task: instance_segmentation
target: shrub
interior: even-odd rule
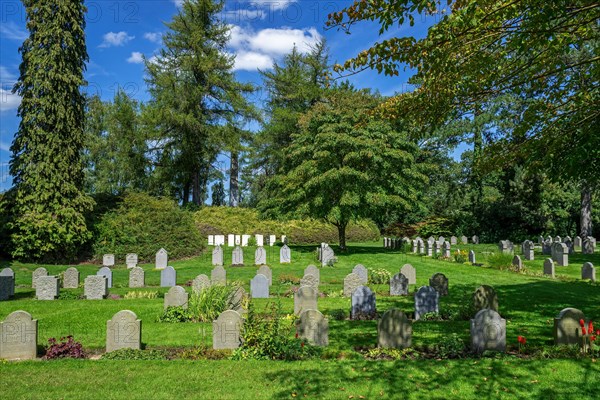
[[[453,225],[453,221],[443,217],[430,217],[425,220],[414,225],[414,227],[417,232],[418,236],[423,237],[436,236],[436,237],[441,235],[447,237],[451,236],[454,230]]]
[[[157,291],[129,291],[131,292],[127,292],[124,296],[124,299],[155,299],[159,297],[159,292]]]
[[[157,198],[141,193],[132,193],[125,196],[123,201],[117,209],[104,214],[95,227],[97,233],[94,244],[94,254],[99,259],[105,253],[125,254],[134,252],[138,254],[140,262],[153,260],[159,247],[165,248],[169,253],[170,258],[174,259],[193,256],[200,254],[204,243],[194,223],[194,214],[181,208],[174,202],[168,199]]]
[[[511,254],[507,254],[502,252],[497,252],[490,255],[487,260],[490,266],[494,268],[501,269],[511,269],[512,265],[513,256]]]
[[[247,306],[244,299],[235,299],[235,294],[241,287],[237,285],[223,286],[216,285],[208,287],[197,293],[192,294],[188,303],[188,315],[191,320],[195,322],[213,322],[224,311],[228,309],[234,309],[243,308]]]
[[[466,346],[464,342],[455,332],[447,336],[443,336],[439,341],[436,347],[436,353],[439,358],[457,358],[462,357],[465,353]]]
[[[126,348],[128,349],[121,349],[106,353],[100,359],[107,360],[164,360],[168,359],[168,355],[166,351],[160,350],[144,350],[132,349]]]
[[[157,322],[168,323],[173,323],[186,322],[190,320],[190,314],[187,309],[182,308],[184,307],[169,306],[163,312],[157,319]]]
[[[468,258],[468,254],[466,251],[462,250],[456,250],[453,255],[454,257],[454,261],[461,264],[467,262]]]
[[[77,293],[72,292],[74,291],[64,290],[64,289],[59,292],[58,299],[61,300],[78,300],[83,298],[82,294]]]
[[[74,341],[73,337],[70,335],[65,337],[61,337],[59,342],[56,338],[52,338],[48,339],[49,345],[46,349],[46,355],[42,358],[49,360],[49,359],[68,358],[85,358],[85,354],[83,350],[82,344]]]
[[[298,277],[292,274],[283,274],[279,276],[279,283],[282,284],[299,284],[301,279],[301,278]]]
[[[390,272],[385,269],[374,269],[368,268],[368,279],[369,283],[374,284],[388,284],[392,276]]]

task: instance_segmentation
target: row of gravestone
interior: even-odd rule
[[[570,254],[574,253],[577,248],[581,249],[583,254],[594,254],[596,245],[596,240],[593,236],[588,236],[584,238],[577,236],[573,239],[569,236],[562,238],[559,235],[553,238],[549,235],[546,239],[542,236],[538,236],[538,244],[542,246],[543,254],[550,254],[550,249],[553,243],[564,243],[567,247]]]
[[[267,263],[267,253],[264,247],[260,246],[255,249],[254,260],[254,265],[263,265]],[[212,255],[212,266],[221,266],[224,264],[223,257],[223,250],[221,246],[218,245],[213,248]],[[232,252],[232,265],[244,265],[244,253],[242,247],[236,246]],[[280,264],[287,264],[291,263],[291,250],[287,245],[283,245],[280,249]]]
[[[424,249],[424,243],[428,243],[432,245],[437,242],[440,246],[447,241],[450,245],[464,244],[468,244],[469,240],[465,235],[458,238],[452,235],[448,241],[442,236],[436,238],[432,236],[424,241],[422,238],[418,237],[412,240],[407,237],[400,238],[384,237],[383,240],[383,248],[396,249],[402,248],[404,244],[412,244],[414,253],[418,252],[422,253],[424,252],[416,249]],[[475,235],[471,239],[471,243],[475,244],[479,244],[479,237]]]
[[[240,246],[246,247],[249,245],[249,241],[252,235],[240,235],[228,234],[227,237],[227,243],[228,247]],[[276,235],[268,235],[256,234],[255,236],[254,234],[256,246],[264,246],[265,242],[265,236],[267,239],[267,244],[270,246],[274,246],[276,242]],[[225,235],[208,235],[208,246],[225,246]],[[287,244],[287,239],[286,235],[281,235],[281,243]]]
[[[155,255],[155,269],[163,269],[167,267],[168,259],[168,254],[165,249],[161,248]],[[130,253],[125,256],[125,262],[128,269],[132,268],[137,267],[138,263],[138,255],[134,253]],[[115,259],[116,259],[114,254],[104,254],[103,259],[102,266],[111,268],[115,266]]]
[[[35,359],[37,355],[38,323],[27,311],[18,310],[11,313],[0,324],[0,359],[12,360]],[[494,309],[480,309],[470,323],[471,347],[474,352],[482,352],[486,350],[506,351],[506,322]],[[106,351],[109,352],[125,348],[140,349],[142,336],[141,321],[133,311],[123,310],[113,315],[112,319],[107,321],[106,338]],[[406,348],[412,345],[412,322],[401,310],[393,309],[385,312],[377,325],[379,347],[396,348]],[[234,349],[241,345],[241,333],[244,321],[240,313],[234,310],[226,310],[213,323],[213,349]],[[579,345],[582,335],[581,321],[587,322],[582,311],[574,308],[562,309],[554,321],[553,337],[555,345]],[[307,309],[301,312],[297,325],[298,336],[317,346],[327,346],[329,332],[328,321],[319,310]]]

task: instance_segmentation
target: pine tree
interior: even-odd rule
[[[24,0],[29,36],[19,50],[22,56],[19,79],[13,89],[22,99],[18,111],[21,121],[11,148],[10,172],[13,177],[14,215],[9,227],[12,231],[12,255],[17,258],[43,260],[72,258],[76,253],[79,247],[91,237],[83,215],[93,206],[93,201],[82,191],[84,179],[82,159],[84,112],[84,98],[79,88],[84,84],[83,74],[88,57],[85,42],[85,8],[82,0],[62,0],[58,1]]]

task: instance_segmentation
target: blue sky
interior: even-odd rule
[[[325,30],[327,14],[341,9],[351,1],[280,0],[245,0],[241,1],[227,1],[222,17],[231,27],[230,52],[236,55],[236,73],[240,81],[261,83],[257,68],[268,70],[295,46],[303,50],[322,37],[326,38],[330,51],[332,63],[341,62],[367,48],[379,39],[377,26],[369,23],[360,24],[348,35],[338,30]],[[120,87],[139,101],[149,100],[144,80],[144,65],[141,57],[151,58],[161,46],[161,36],[167,30],[164,24],[176,14],[181,1],[171,0],[116,1],[85,1],[88,8],[86,34],[89,61],[85,76],[88,82],[87,92],[100,95],[104,100],[111,100]],[[25,11],[20,1],[3,0],[0,6],[0,139],[0,192],[9,189],[11,182],[8,174],[9,148],[18,127],[17,109],[19,102],[18,96],[10,94],[11,88],[18,76],[18,68],[22,58],[17,50],[27,36]],[[358,87],[378,89],[384,96],[411,89],[407,83],[410,71],[391,78],[369,71],[348,78]],[[392,27],[385,37],[408,34],[418,37],[425,36],[428,27],[435,23],[435,17],[416,18],[415,27],[401,26]],[[264,97],[261,91],[254,96],[258,100]]]

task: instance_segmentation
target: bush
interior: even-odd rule
[[[182,308],[184,307],[169,306],[163,312],[157,319],[157,322],[166,323],[173,323],[186,322],[190,320],[190,314],[187,309]]]
[[[436,353],[439,358],[458,358],[463,356],[465,352],[466,347],[464,341],[455,333],[450,334],[450,335],[442,337],[436,347]]]
[[[168,355],[166,351],[158,350],[144,350],[132,349],[126,348],[128,349],[121,349],[106,353],[100,359],[107,360],[164,360],[168,359]]]
[[[301,280],[302,279],[292,274],[281,274],[278,279],[280,284],[299,284]]]
[[[192,294],[188,303],[188,315],[191,320],[195,322],[213,322],[224,311],[230,309],[237,309],[247,307],[245,298],[239,299],[235,299],[236,292],[242,288],[238,285],[222,286],[215,285],[208,287],[197,293]]]
[[[368,268],[368,279],[369,283],[374,284],[387,284],[390,282],[391,276],[392,276],[390,272],[385,269],[374,269]]]
[[[501,269],[508,269],[512,268],[512,262],[514,255],[508,254],[502,252],[498,252],[490,255],[487,260],[490,266],[494,268]]]
[[[82,344],[74,341],[73,337],[70,334],[69,336],[60,338],[60,342],[53,338],[48,339],[49,345],[46,349],[46,355],[42,358],[49,360],[49,359],[68,358],[85,358],[85,354],[83,350]]]
[[[454,261],[461,264],[467,262],[468,258],[468,254],[466,251],[462,250],[456,250],[453,255],[454,257]]]
[[[129,253],[137,253],[140,262],[148,262],[153,261],[157,250],[161,247],[167,250],[171,259],[175,259],[199,255],[202,251],[204,242],[194,223],[194,214],[181,208],[174,202],[168,199],[154,197],[140,193],[132,193],[125,196],[122,203],[116,210],[108,212],[102,216],[95,228],[97,232],[93,248],[96,259],[100,259],[103,254],[110,253],[122,255]]]

